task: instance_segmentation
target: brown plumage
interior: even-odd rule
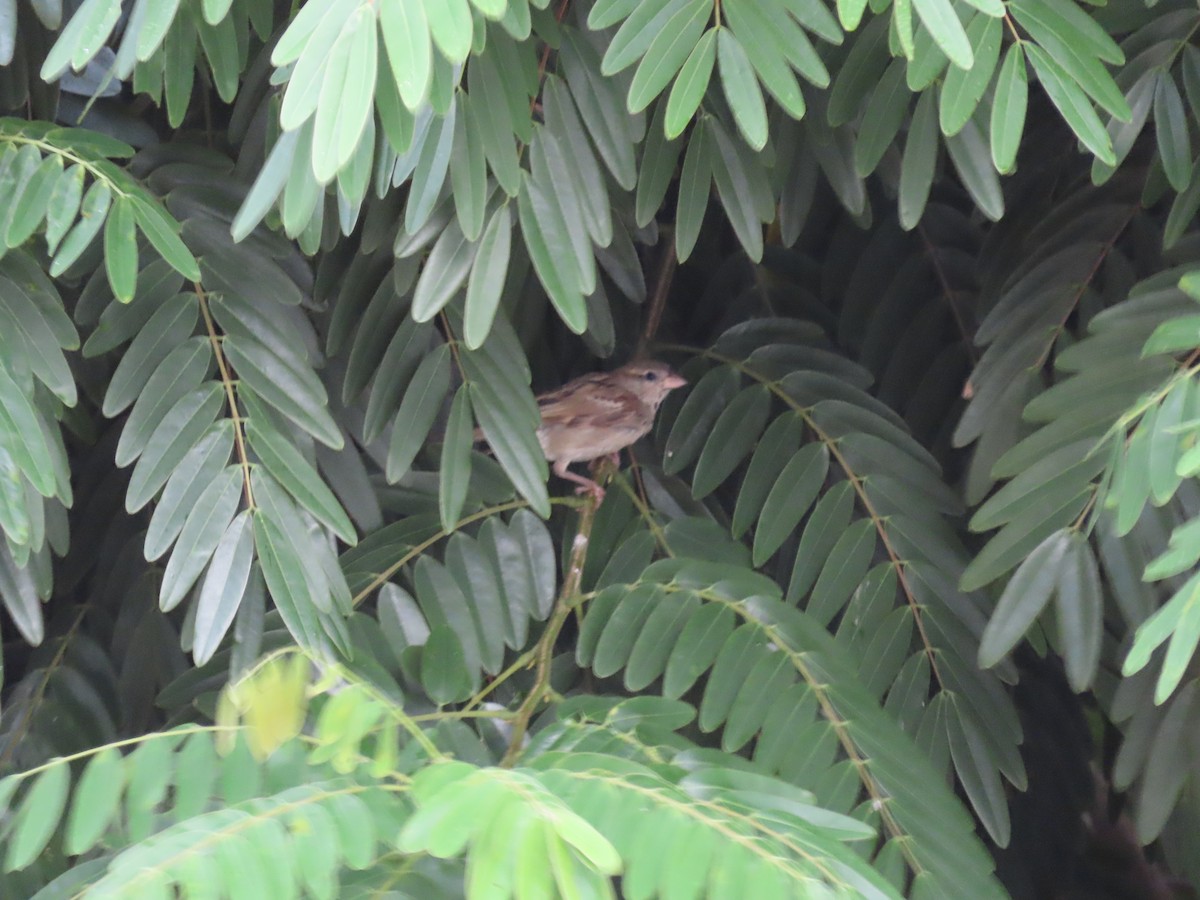
[[[687,383],[665,363],[651,360],[637,360],[610,372],[591,373],[572,380],[562,387],[537,397],[542,423],[537,432],[539,442],[556,475],[579,485],[577,493],[590,493],[600,500],[605,492],[594,480],[568,470],[572,463],[590,461],[607,456],[617,461],[619,451],[633,444],[650,430],[659,407],[670,391]]]

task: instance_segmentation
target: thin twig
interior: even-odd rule
[[[194,287],[210,344],[215,358],[229,408],[230,418],[234,426],[234,438],[239,467],[243,470],[243,487],[247,506],[253,510],[255,506],[251,484],[251,467],[245,441],[244,431],[246,419],[241,415],[237,403],[235,381],[223,352],[222,340],[217,329],[208,306],[207,296],[198,282]]]
[[[642,338],[639,355],[644,354],[647,345],[654,340],[660,325],[668,293],[678,262],[673,237],[667,229],[660,237],[663,248],[653,292],[651,296],[645,329]]]
[[[521,751],[530,720],[537,709],[551,692],[550,680],[554,649],[558,636],[567,620],[578,596],[597,504],[592,498],[581,507],[578,529],[572,545],[571,556],[563,584],[551,616],[535,650],[537,670],[534,682],[513,720],[513,729],[508,748],[501,762],[502,767],[512,767]]]

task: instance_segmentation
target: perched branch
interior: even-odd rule
[[[554,646],[578,596],[597,504],[593,497],[581,507],[578,528],[572,546],[570,561],[555,607],[535,650],[536,668],[535,680],[513,720],[513,729],[508,748],[501,762],[503,767],[512,767],[520,753],[531,718],[551,690],[550,680]]]

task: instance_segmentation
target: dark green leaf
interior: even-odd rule
[[[750,146],[756,150],[761,150],[766,144],[768,130],[765,104],[749,57],[743,46],[729,29],[723,28],[718,30],[717,43],[717,55],[722,86],[740,132]]]
[[[137,246],[133,202],[132,198],[118,197],[109,213],[105,226],[104,237],[105,262],[110,285],[116,298],[122,302],[130,302],[133,298],[137,276]]]
[[[471,454],[473,422],[467,385],[462,385],[457,391],[452,402],[443,443],[439,473],[439,507],[443,529],[447,531],[454,530],[463,508],[471,476]]]
[[[250,510],[245,510],[231,521],[216,546],[201,585],[195,609],[192,652],[197,666],[202,666],[212,657],[237,614],[249,582],[254,549],[253,530]]]
[[[252,418],[246,424],[246,437],[251,447],[267,470],[292,497],[347,544],[353,546],[357,540],[354,528],[341,505],[318,473],[295,447],[268,422],[260,422]]]
[[[997,78],[992,108],[990,128],[990,141],[993,164],[998,172],[1005,174],[1013,170],[1023,130],[1028,99],[1028,81],[1022,47],[1018,42],[1009,47]]]
[[[386,470],[388,481],[396,482],[407,473],[417,453],[425,441],[450,387],[451,358],[449,345],[443,344],[427,355],[418,367],[406,391],[397,416],[388,451]]]
[[[755,535],[753,555],[756,567],[769,559],[798,524],[815,499],[828,470],[829,454],[824,444],[811,444],[800,450],[782,470],[765,502]]]
[[[70,785],[70,769],[64,762],[53,762],[36,776],[31,787],[22,800],[13,820],[4,864],[5,872],[25,868],[41,854],[57,828],[65,807]]]

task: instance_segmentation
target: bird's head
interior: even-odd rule
[[[687,381],[666,364],[655,360],[636,360],[625,365],[613,373],[620,381],[622,386],[635,393],[656,409],[671,390],[686,385]]]

